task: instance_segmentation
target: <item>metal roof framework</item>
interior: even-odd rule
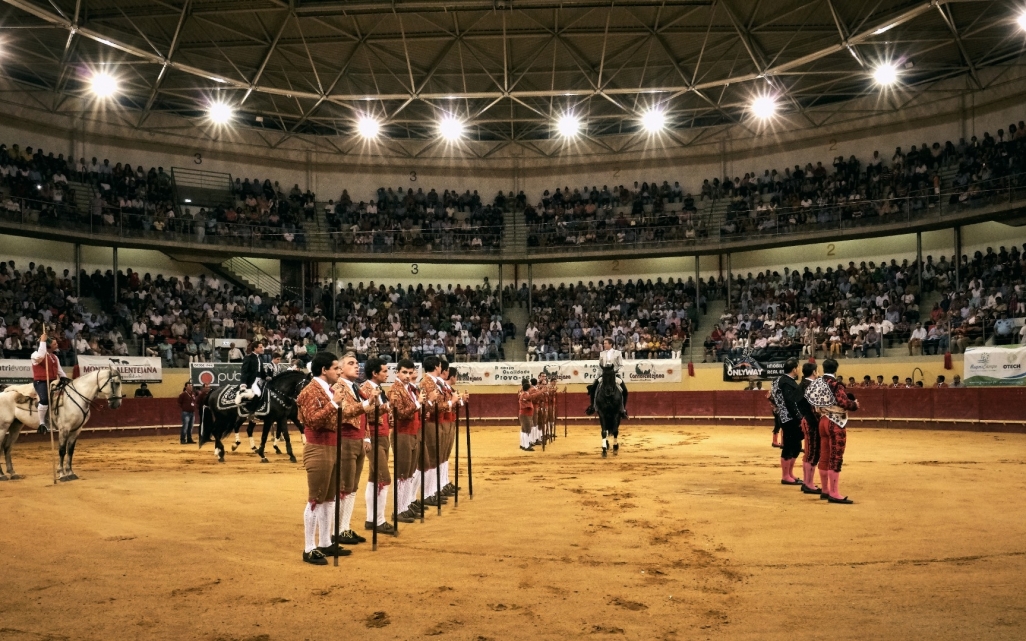
[[[368,153],[356,131],[356,120],[365,115],[381,120],[383,139],[371,153],[414,158],[446,153],[483,159],[513,147],[518,154],[550,158],[561,154],[620,155],[650,142],[639,120],[649,108],[667,113],[662,144],[686,148],[730,127],[757,134],[761,127],[748,110],[755,95],[773,95],[792,121],[813,129],[846,118],[897,111],[957,84],[963,92],[983,90],[1022,63],[1026,34],[1016,23],[1018,7],[1001,0],[872,0],[862,3],[833,0],[408,0],[343,2],[320,0],[2,0],[0,22],[0,94],[22,92],[36,109],[67,114],[111,111],[122,124],[134,129],[216,136],[205,117],[206,104],[218,99],[236,107],[235,126],[249,128],[269,149],[302,142],[336,154]],[[102,105],[88,93],[88,78],[100,68],[118,77],[121,91],[113,104]],[[466,121],[466,144],[447,149],[437,130],[438,119],[450,114]],[[872,70],[880,63],[896,64],[901,74],[898,87],[883,90],[872,81]],[[565,113],[582,119],[582,132],[575,141],[560,141],[554,123]]]

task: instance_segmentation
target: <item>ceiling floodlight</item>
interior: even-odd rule
[[[452,115],[443,117],[439,123],[439,132],[442,137],[449,141],[455,141],[462,137],[464,130],[464,125],[462,121]]]
[[[648,132],[653,134],[659,132],[665,127],[666,121],[665,112],[657,109],[650,109],[642,115],[642,122],[643,128]]]
[[[876,67],[873,73],[873,77],[877,84],[884,86],[889,86],[897,82],[898,76],[898,70],[896,66],[890,63],[886,63]]]
[[[378,120],[370,116],[360,116],[357,125],[357,129],[360,136],[366,139],[376,139],[380,132],[381,126]]]
[[[118,81],[112,76],[105,72],[96,72],[90,79],[90,90],[97,98],[108,98],[114,95],[118,90]]]
[[[565,114],[559,118],[557,125],[557,129],[560,135],[568,138],[576,136],[579,132],[581,127],[580,119],[571,114]]]
[[[208,116],[212,122],[218,125],[223,125],[228,123],[234,116],[234,111],[232,107],[223,102],[215,102],[210,104],[208,111]]]
[[[751,103],[751,110],[755,116],[761,119],[768,119],[775,115],[778,106],[776,100],[770,96],[759,96]]]
[[[1017,21],[1018,25],[1024,30],[1026,30],[1026,11],[1024,11],[1018,16]]]

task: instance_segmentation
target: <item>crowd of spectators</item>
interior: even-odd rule
[[[1026,290],[1023,285],[1026,268],[1026,246],[1009,250],[1002,246],[996,253],[992,248],[964,257],[957,268],[955,258],[927,256],[922,266],[922,292],[920,288],[920,270],[917,261],[861,262],[835,268],[774,271],[736,277],[731,283],[731,303],[704,342],[704,361],[736,358],[754,351],[801,353],[808,356],[853,357],[882,356],[884,348],[902,346],[912,355],[964,352],[967,347],[982,345],[991,340],[994,344],[1026,343],[1022,319],[1026,314]],[[923,293],[938,292],[939,300],[928,310],[920,309]]]
[[[325,212],[334,248],[344,251],[389,252],[408,250],[427,251],[435,250],[487,252],[500,251],[506,204],[498,199],[492,204],[484,204],[476,191],[461,194],[446,189],[440,196],[434,188],[425,193],[422,188],[393,189],[381,187],[372,200],[355,202],[344,189],[338,202],[328,201]]]
[[[528,247],[618,246],[670,242],[689,244],[705,239],[729,240],[756,235],[788,233],[911,219],[940,208],[976,207],[1008,196],[1008,190],[1026,187],[1026,124],[1022,121],[981,137],[896,148],[889,158],[877,150],[870,159],[837,156],[831,165],[810,162],[786,168],[704,180],[694,195],[670,181],[635,182],[630,186],[546,189],[534,205],[525,193],[499,192],[488,203],[475,191],[381,187],[365,201],[344,191],[324,206],[332,247],[341,251],[499,251],[503,244],[504,212],[516,212],[526,226]],[[231,189],[236,203],[207,208],[181,207],[172,202],[172,176],[163,169],[82,158],[77,161],[37,149],[0,145],[0,186],[7,188],[1,212],[12,217],[28,212],[44,223],[76,222],[97,230],[116,228],[118,233],[158,236],[173,231],[206,243],[209,236],[233,244],[273,243],[302,249],[308,242],[303,222],[317,219],[315,195],[294,185],[289,191],[269,179],[235,179]],[[79,211],[70,180],[90,187],[88,211]],[[709,203],[726,201],[714,217]]]
[[[524,207],[524,220],[529,229],[528,246],[631,245],[672,241],[688,243],[711,236],[726,240],[755,235],[803,232],[821,228],[895,222],[918,217],[942,204],[949,208],[980,206],[1006,196],[1009,189],[1026,187],[1026,124],[1022,121],[996,133],[950,142],[897,147],[888,161],[878,150],[865,163],[853,156],[837,156],[829,169],[820,162],[795,165],[779,173],[776,169],[745,173],[743,177],[704,179],[697,197],[682,190],[679,183],[635,182],[632,188],[602,186],[546,190],[537,205]],[[698,204],[727,200],[723,218],[714,218],[708,208],[701,213]]]
[[[98,232],[109,230],[118,234],[160,238],[179,233],[202,243],[207,236],[217,237],[219,241],[239,244],[270,243],[303,248],[306,239],[301,220],[304,215],[309,219],[313,218],[315,194],[299,192],[297,185],[286,197],[277,183],[236,179],[232,192],[236,202],[208,209],[175,206],[171,174],[162,167],[152,167],[147,171],[140,165],[134,168],[128,163],[111,164],[110,159],[82,158],[78,161],[38,149],[0,144],[0,190],[4,193],[0,211],[4,216],[20,220],[24,215],[41,224],[82,226]],[[87,189],[87,206],[82,208],[74,185],[79,189]]]
[[[478,286],[349,285],[332,296],[330,285],[314,285],[306,312],[298,302],[268,299],[212,276],[153,276],[129,269],[117,275],[117,298],[113,271],[82,272],[77,279],[68,269],[58,274],[53,269],[32,263],[21,273],[12,261],[0,264],[0,358],[27,358],[37,345],[45,326],[58,339],[59,356],[66,365],[74,365],[78,355],[130,356],[159,356],[167,367],[187,367],[190,362],[229,362],[242,360],[243,347],[254,340],[266,343],[265,360],[276,354],[287,360],[307,361],[321,348],[356,352],[361,361],[375,356],[391,360],[439,355],[456,362],[504,360],[503,342],[516,335],[516,327],[501,317],[497,293],[487,282]],[[83,307],[77,296],[80,280],[82,297],[98,298],[100,311],[94,314]]]
[[[532,311],[524,337],[528,361],[597,359],[604,339],[609,336],[626,358],[653,359],[680,358],[693,333],[698,312],[694,279],[656,279],[655,283],[650,279],[604,281],[584,283],[535,286],[530,295]],[[523,304],[525,289],[516,292],[510,287],[506,296]],[[706,303],[703,294],[698,304]]]

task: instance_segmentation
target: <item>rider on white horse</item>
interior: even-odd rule
[[[45,332],[41,335],[38,349],[31,354],[31,358],[33,378],[33,387],[38,397],[39,433],[44,434],[48,431],[47,424],[49,405],[49,396],[48,383],[68,378],[61,366],[55,352],[57,348],[57,339],[49,338]]]
[[[599,363],[600,369],[608,366],[612,367],[615,373],[617,382],[621,388],[622,398],[621,418],[628,418],[626,407],[628,392],[623,380],[622,374],[623,362],[622,354],[619,350],[615,349],[613,341],[610,337],[603,340],[603,350],[599,356]],[[598,386],[599,379],[595,379],[587,388],[591,402],[585,413],[590,414],[594,414],[595,393]]]

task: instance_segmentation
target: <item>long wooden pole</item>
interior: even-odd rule
[[[426,483],[425,468],[425,445],[426,407],[422,405],[420,419],[421,417],[420,442],[419,454],[420,464],[420,519],[422,524],[425,520],[426,506],[424,505],[425,497],[425,487]]]
[[[435,494],[437,506],[437,513],[440,517],[442,513],[442,501],[440,479],[440,453],[439,420],[439,410],[437,405],[435,406],[434,419],[435,427],[434,434],[436,449],[436,466],[434,469],[436,477],[436,492]]]
[[[472,469],[471,439],[470,426],[470,413],[469,402],[465,406],[467,449],[467,468],[468,490],[469,496],[472,501],[473,498]]]
[[[455,462],[454,475],[455,479],[454,486],[454,508],[458,507],[459,491],[459,461],[460,457],[459,436],[459,418],[458,411],[455,415],[454,425],[455,449]]]
[[[399,498],[398,491],[399,480],[398,467],[398,458],[397,454],[398,446],[398,434],[397,430],[398,424],[398,418],[397,409],[392,412],[391,434],[393,441],[392,453],[393,459],[393,522],[394,536],[398,536],[398,502]],[[399,384],[406,385],[400,382]]]
[[[335,469],[336,495],[334,498],[335,503],[334,526],[334,567],[338,566],[339,551],[338,540],[340,536],[340,513],[341,507],[340,503],[341,491],[341,468],[340,464],[341,458],[341,439],[342,411],[340,406],[336,413],[336,458]]]
[[[372,551],[377,551],[378,527],[377,520],[379,497],[379,487],[380,471],[379,466],[380,462],[379,457],[379,428],[378,423],[380,416],[380,405],[375,405],[373,427],[374,431],[372,448],[373,450],[373,470],[372,523]]]

